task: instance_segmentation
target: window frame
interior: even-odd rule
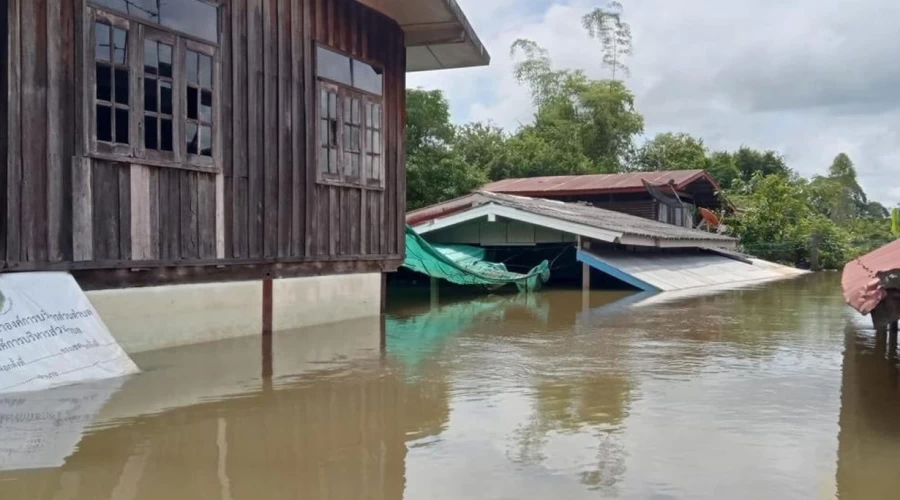
[[[87,1],[85,5],[82,69],[84,75],[82,93],[85,124],[84,133],[85,156],[102,160],[215,173],[222,172],[221,150],[222,132],[220,105],[220,46],[166,27],[118,13]],[[129,70],[129,145],[123,145],[97,140],[96,126],[96,80],[95,25],[98,22],[127,30],[128,52],[126,59]],[[144,43],[149,40],[172,45],[173,141],[171,152],[146,148],[145,128],[145,90]],[[187,79],[185,68],[188,49],[211,56],[212,85],[211,150],[212,157],[187,154],[185,131],[187,122]],[[216,24],[220,26],[221,6]]]
[[[387,166],[385,160],[385,109],[384,102],[385,72],[383,66],[322,44],[316,44],[313,66],[316,70],[315,117],[315,161],[313,166],[316,170],[318,183],[371,190],[384,190]],[[347,57],[350,61],[352,78],[353,61],[364,63],[381,72],[382,78],[382,94],[380,95],[320,76],[318,72],[318,52],[319,48]],[[336,145],[337,173],[321,169],[322,133],[323,121],[330,120],[328,116],[323,117],[321,98],[323,92],[337,93],[336,114],[337,120],[335,137]],[[367,137],[368,127],[368,114],[366,110],[370,103],[380,107],[380,118],[378,131],[381,139],[378,153],[369,153]],[[345,113],[344,106],[347,98],[359,100],[359,124],[345,123]],[[344,132],[347,127],[359,127],[359,150],[349,151],[345,150]],[[365,174],[366,157],[379,157],[379,176],[371,178]],[[349,154],[359,154],[359,159],[357,175],[347,175],[350,168],[346,163]]]

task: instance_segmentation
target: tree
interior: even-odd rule
[[[742,147],[734,154],[735,162],[742,179],[746,182],[750,180],[757,172],[764,176],[773,175],[791,175],[792,173],[790,169],[781,155],[774,151],[759,151],[746,147]]]
[[[617,72],[621,72],[625,75],[629,75],[629,69],[624,60],[633,53],[631,28],[629,24],[622,19],[623,5],[617,1],[612,1],[604,8],[597,8],[582,17],[582,23],[590,37],[601,42],[604,54],[602,60],[603,65],[609,68],[612,74],[611,80],[616,81]]]
[[[878,203],[870,204],[864,191],[858,183],[856,170],[851,159],[844,153],[840,153],[834,159],[826,177],[816,176],[811,183],[813,205],[818,212],[838,223],[842,223],[851,218],[860,217],[887,217],[886,209]]]
[[[677,170],[704,169],[708,167],[707,150],[702,140],[683,133],[661,133],[646,143],[639,149],[637,157],[637,166],[639,170],[648,171]]]
[[[406,97],[407,103],[407,126],[406,131],[407,155],[414,155],[419,151],[425,148],[433,148],[447,145],[453,140],[454,130],[450,120],[449,103],[441,90],[408,89]]]
[[[732,187],[735,182],[741,178],[741,174],[738,168],[735,157],[730,153],[722,151],[718,151],[709,156],[708,160],[707,169],[712,176],[724,190]]]

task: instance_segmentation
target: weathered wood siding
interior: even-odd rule
[[[93,90],[84,91],[84,81],[89,78],[81,59],[86,48],[85,0],[7,0],[1,25],[7,43],[2,53],[4,130],[0,138],[0,192],[7,194],[0,213],[0,260],[6,270],[63,269],[111,269],[321,262],[390,262],[393,266],[403,253],[403,215],[405,211],[405,45],[402,31],[394,21],[352,0],[222,0],[217,68],[219,134],[215,153],[221,170],[217,173],[114,161],[89,155],[82,130],[92,124],[84,118],[83,103]],[[379,190],[316,183],[316,80],[313,53],[318,42],[384,67],[385,189]]]

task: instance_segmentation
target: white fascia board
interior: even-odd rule
[[[659,240],[659,248],[698,248],[707,246],[728,249],[734,249],[738,246],[736,241],[720,240],[700,240],[679,239],[675,240]]]
[[[558,219],[492,203],[488,203],[461,213],[454,214],[415,226],[413,227],[419,234],[423,234],[477,219],[493,215],[534,225],[564,232],[605,242],[618,243],[624,234],[618,232],[596,228]]]

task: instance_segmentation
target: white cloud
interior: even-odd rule
[[[900,22],[900,4],[891,0],[796,0],[789,2],[770,0],[623,0],[627,20],[632,24],[635,53],[628,82],[637,95],[637,107],[645,116],[648,136],[663,131],[683,131],[702,137],[712,149],[733,149],[741,145],[781,151],[792,166],[806,176],[824,172],[837,152],[847,152],[856,163],[862,185],[873,199],[892,205],[900,202],[900,65],[893,63],[900,44],[895,28]],[[594,76],[607,76],[599,66],[599,46],[580,29],[580,16],[599,3],[585,0],[458,0],[493,57],[492,67],[409,75],[409,85],[444,89],[451,101],[455,122],[492,121],[511,130],[531,119],[533,112],[528,93],[512,77],[509,45],[517,38],[531,38],[548,49],[558,66],[584,68]]]

